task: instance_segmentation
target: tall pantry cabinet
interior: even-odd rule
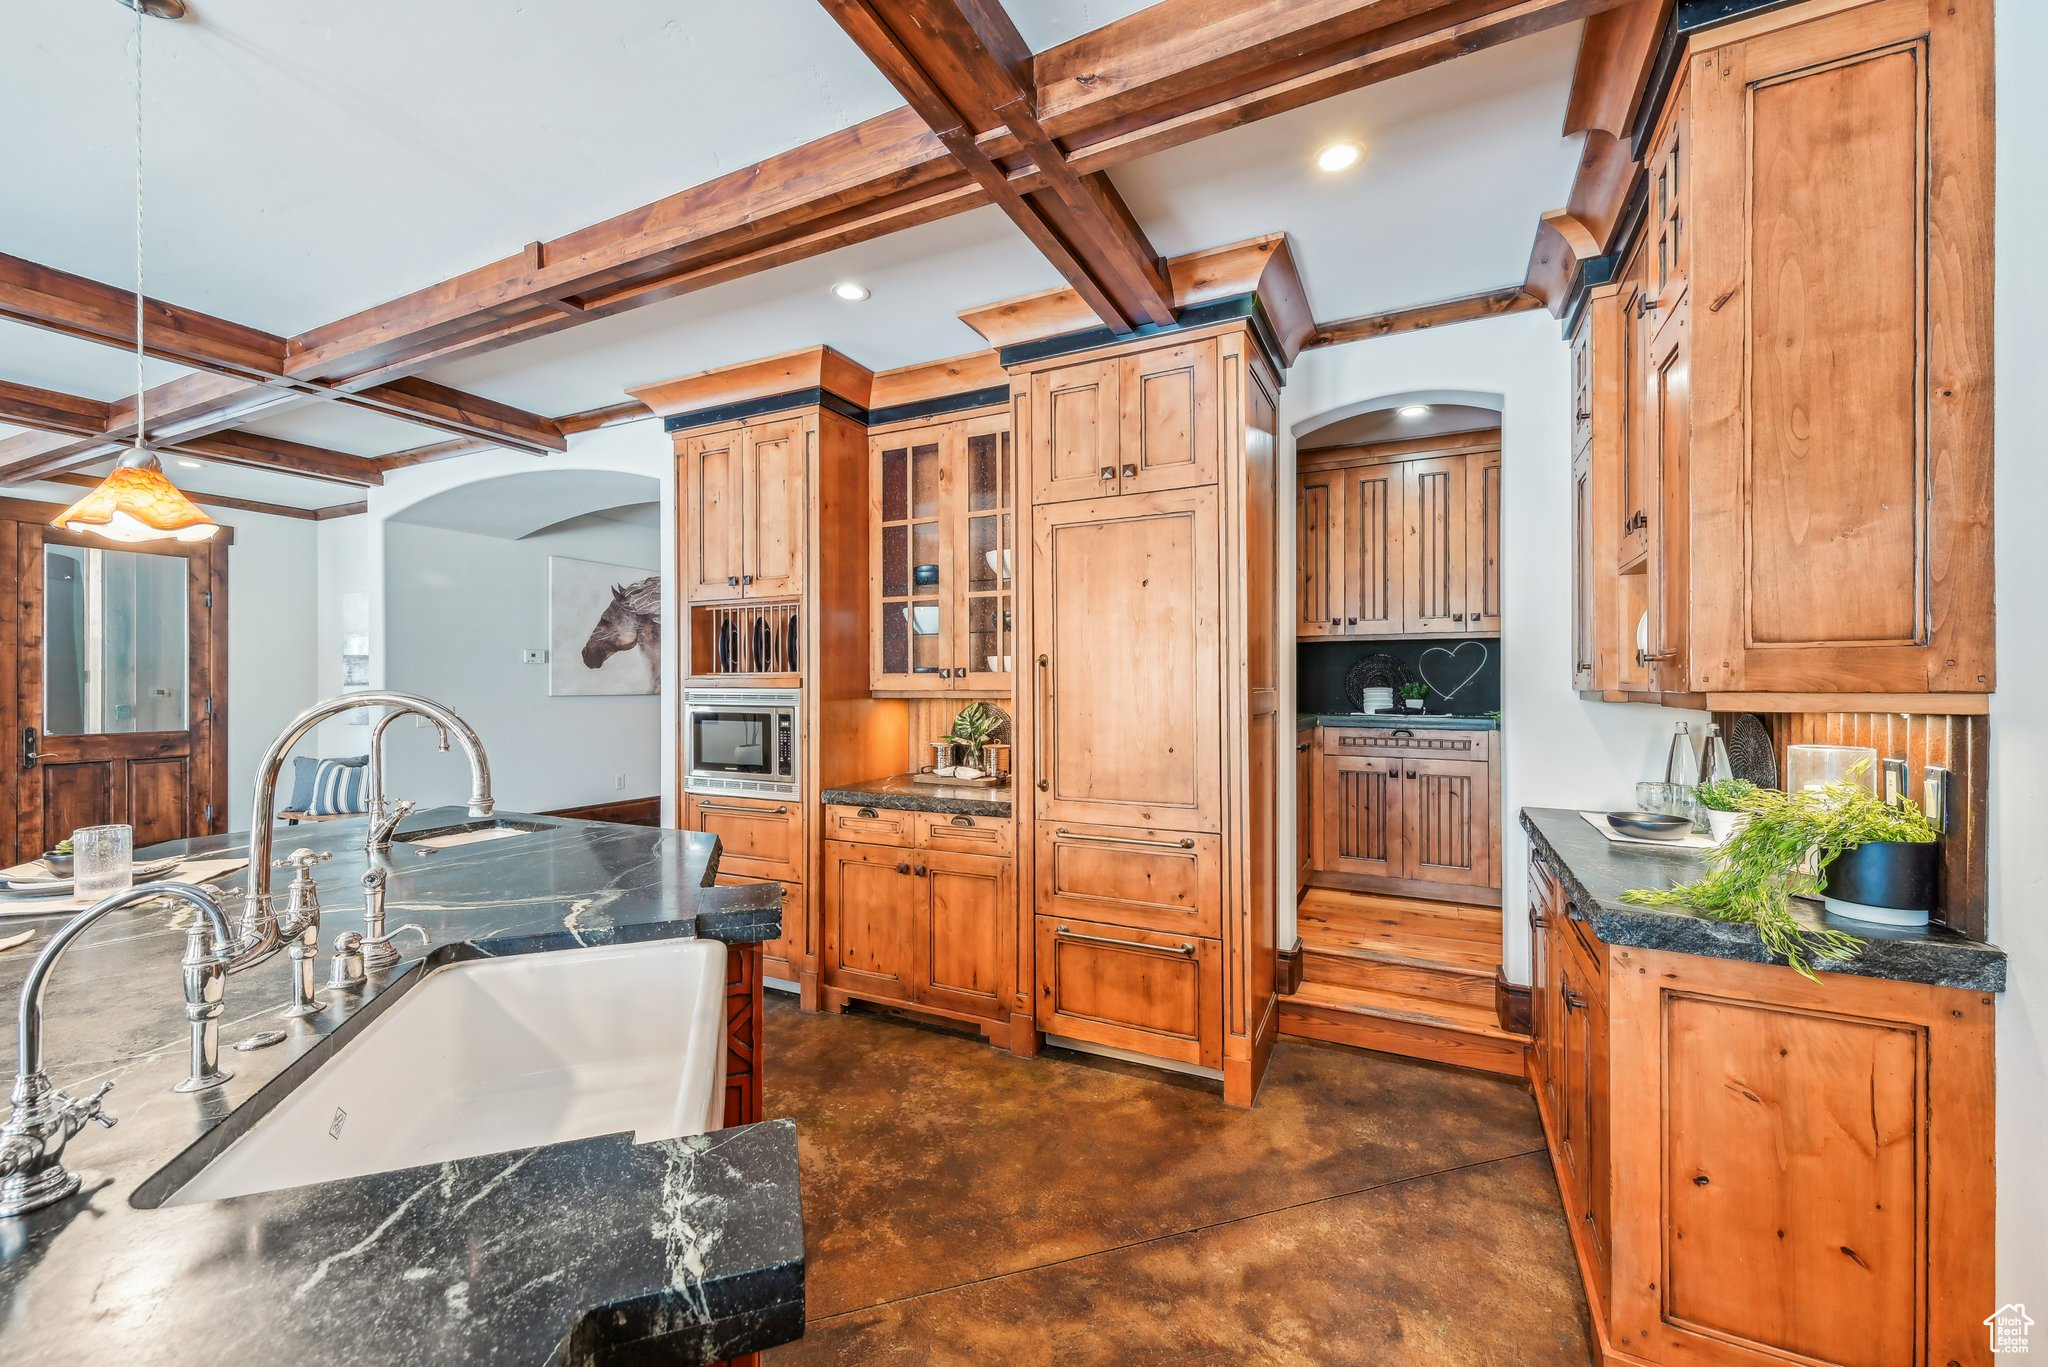
[[[1026,865],[1035,955],[1035,1015],[1041,1031],[1222,1073],[1227,1101],[1250,1104],[1275,1034],[1275,801],[1277,690],[1274,494],[1277,377],[1249,327],[1236,323],[1013,368],[1023,485],[1031,502],[1019,657],[1019,793],[1031,804]]]

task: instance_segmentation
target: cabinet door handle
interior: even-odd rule
[[[1330,621],[1330,625],[1334,628],[1338,628],[1342,626],[1342,618],[1332,618]]]
[[[1411,769],[1406,771],[1406,778],[1412,780],[1418,778],[1418,771]]]
[[[1307,753],[1311,748],[1311,743],[1307,742],[1302,742],[1297,744],[1297,753]]]
[[[1116,479],[1116,470],[1114,466],[1106,465],[1100,467],[1099,476],[1100,480],[1107,482]]]
[[[1585,999],[1566,985],[1563,992],[1563,1003],[1567,1012],[1575,1012],[1583,1009],[1586,1005]]]
[[[1039,792],[1049,791],[1049,779],[1047,775],[1046,746],[1049,706],[1047,695],[1047,685],[1049,681],[1049,656],[1041,652],[1036,658],[1039,682],[1040,710],[1034,722],[1035,730],[1034,738],[1039,777],[1035,786]]]
[[[1171,954],[1193,959],[1197,952],[1195,944],[1185,942],[1173,947],[1155,945],[1123,939],[1091,935],[1074,932],[1067,926],[1061,925],[1056,928],[1057,937],[1075,941],[1121,947],[1156,953]]]
[[[1415,734],[1413,730],[1408,728],[1396,728],[1390,732],[1391,737],[1408,737],[1412,738]]]
[[[779,815],[786,815],[790,809],[786,805],[780,804],[771,809],[717,803],[700,800],[695,804],[699,811],[716,811],[758,815],[762,814]]]
[[[741,576],[741,584],[744,586],[750,586],[754,581],[754,576],[750,574]]]
[[[1466,614],[1460,612],[1453,614],[1453,620],[1457,622],[1464,622]]]
[[[878,819],[879,813],[875,808],[863,806],[858,809],[856,814],[858,818],[869,819]]]
[[[911,866],[906,862],[897,864],[895,870],[899,875],[908,876],[911,870]]]
[[[970,817],[957,815],[951,818],[950,824],[956,827],[961,827],[972,828],[975,824],[974,819]]]
[[[1348,620],[1349,624],[1354,626],[1359,624],[1359,618],[1355,617],[1350,617]]]
[[[1138,473],[1138,467],[1134,464],[1125,464],[1122,468],[1122,477],[1126,479],[1132,479],[1137,477]]]
[[[726,582],[729,587],[738,587],[740,583],[739,575],[727,576]]]
[[[912,871],[913,875],[919,877],[924,877],[927,873],[927,867],[922,865],[916,865]]]
[[[20,767],[25,771],[35,768],[40,763],[39,741],[37,729],[33,727],[24,727],[21,738]]]
[[[1183,837],[1177,840],[1162,840],[1071,832],[1064,828],[1056,828],[1056,837],[1073,841],[1125,845],[1152,848],[1191,850],[1195,848],[1197,842],[1191,837]]]
[[[1576,421],[1583,423],[1591,420],[1593,414],[1582,410],[1575,414]]]

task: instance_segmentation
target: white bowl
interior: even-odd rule
[[[998,551],[990,550],[984,553],[984,560],[991,574],[996,575],[1002,579],[1009,579],[1013,572],[1013,553],[1007,549],[1000,551],[1000,568],[998,568]]]
[[[1011,672],[1013,665],[1013,656],[992,656],[986,657],[986,664],[989,672]]]
[[[939,631],[941,610],[938,605],[915,605],[906,609],[913,631],[919,635],[934,635]]]

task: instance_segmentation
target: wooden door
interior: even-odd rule
[[[1690,369],[1690,299],[1684,299],[1660,321],[1653,336],[1644,375],[1643,435],[1650,447],[1647,463],[1655,486],[1650,498],[1654,508],[1649,526],[1647,650],[1640,655],[1639,664],[1647,668],[1650,690],[1661,693],[1689,692],[1688,647],[1691,606],[1689,472],[1691,438]]]
[[[946,423],[876,438],[871,443],[871,597],[873,612],[870,678],[873,689],[895,693],[946,691],[953,687],[961,559],[953,526],[958,478],[959,424]]]
[[[1682,83],[1663,116],[1664,121],[1645,162],[1649,185],[1645,238],[1649,276],[1647,291],[1652,308],[1668,309],[1684,294],[1689,279],[1692,250],[1690,173],[1691,169],[1690,83]]]
[[[1392,878],[1406,877],[1402,846],[1402,761],[1378,757],[1325,755],[1320,759],[1321,791],[1318,799],[1314,866],[1319,873]]]
[[[1304,886],[1314,867],[1314,843],[1318,816],[1316,808],[1318,758],[1315,752],[1314,732],[1310,731],[1307,739],[1299,739],[1295,748],[1296,780],[1297,888]]]
[[[1079,363],[1035,374],[1031,381],[1033,453],[1031,471],[1034,504],[1096,497],[1117,491],[1119,452],[1122,424],[1118,360],[1112,359]]]
[[[748,429],[745,436],[743,473],[745,566],[741,573],[744,596],[751,598],[793,598],[803,594],[807,535],[809,423],[804,419],[795,418]]]
[[[828,984],[904,1002],[915,1000],[917,903],[919,891],[913,852],[880,846],[823,841],[823,900]]]
[[[1466,459],[1461,456],[1402,461],[1404,564],[1406,585],[1404,632],[1412,635],[1467,634],[1468,573],[1466,538],[1468,500]]]
[[[1317,638],[1345,635],[1350,588],[1345,520],[1347,479],[1351,472],[1342,469],[1304,472],[1299,476],[1297,494],[1297,546],[1298,568],[1296,637]]]
[[[760,880],[804,882],[805,876],[805,828],[798,804],[773,799],[738,796],[710,797],[688,794],[684,795],[681,828],[717,835],[721,844],[720,870]]]
[[[1552,1061],[1557,1071],[1555,1124],[1557,1149],[1569,1188],[1565,1194],[1568,1212],[1583,1213],[1589,1209],[1593,1180],[1591,1143],[1592,1122],[1590,1081],[1593,1053],[1590,1006],[1591,989],[1581,956],[1575,953],[1567,927],[1557,947],[1558,1013]]]
[[[1572,475],[1572,688],[1582,692],[1596,689],[1596,665],[1599,649],[1597,634],[1600,628],[1597,587],[1601,576],[1614,574],[1612,567],[1595,563],[1593,453],[1590,443],[1573,458]]]
[[[1469,504],[1466,537],[1468,557],[1466,624],[1469,632],[1499,634],[1502,626],[1500,561],[1501,545],[1502,494],[1500,453],[1496,451],[1466,456]]]
[[[13,862],[33,858],[83,826],[130,824],[135,848],[227,830],[225,749],[226,545],[219,544],[117,546],[49,528],[41,521],[1,521],[16,577],[11,750],[18,781],[4,823]]]
[[[1406,630],[1407,614],[1402,584],[1409,577],[1404,560],[1404,463],[1384,463],[1345,471],[1345,529],[1346,634],[1370,636],[1401,635]]]
[[[1424,759],[1397,761],[1404,774],[1400,801],[1405,865],[1402,876],[1412,880],[1482,887],[1493,886],[1494,839],[1489,765],[1485,761]]]
[[[956,549],[953,610],[956,635],[954,686],[980,692],[1010,693],[1015,672],[1017,539],[1023,528],[1015,509],[1011,420],[1007,412],[964,420],[955,426],[957,476],[954,481],[954,513],[947,525]]]
[[[744,542],[744,432],[738,428],[687,436],[680,459],[684,507],[683,590],[689,601],[730,601],[742,597],[741,579],[746,570]]]
[[[1618,467],[1619,499],[1610,505],[1620,516],[1617,568],[1624,569],[1640,564],[1647,554],[1655,481],[1651,462],[1655,449],[1644,433],[1638,409],[1641,398],[1637,386],[1652,320],[1646,316],[1645,246],[1640,240],[1628,260],[1618,294],[1619,324],[1611,331],[1620,352],[1614,362],[1618,376],[1616,414],[1621,457]]]
[[[985,1017],[1003,1017],[1007,990],[1003,970],[1016,921],[1015,864],[1010,858],[921,850],[913,853],[917,906],[917,1000],[923,1004]]]
[[[1561,1010],[1553,977],[1557,966],[1554,936],[1558,931],[1553,918],[1562,914],[1553,900],[1556,883],[1539,856],[1532,853],[1528,863],[1527,893],[1531,954],[1530,984],[1531,998],[1530,1028],[1533,1078],[1541,1093],[1544,1108],[1554,1124],[1558,1106],[1557,1075],[1552,1055],[1554,1025]]]
[[[1218,500],[1215,488],[1061,503],[1035,512],[1034,709],[1039,780],[1036,809],[1040,819],[1213,833],[1221,828],[1221,615]]]
[[[1120,357],[1119,394],[1121,409],[1121,437],[1116,459],[1119,493],[1129,494],[1212,485],[1217,482],[1220,417],[1217,405],[1218,342],[1211,339]]]

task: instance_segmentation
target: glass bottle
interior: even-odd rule
[[[1665,779],[1669,796],[1669,814],[1694,816],[1694,792],[1700,780],[1699,760],[1693,746],[1688,722],[1677,723],[1668,758]]]
[[[1717,724],[1709,723],[1704,736],[1698,783],[1702,786],[1734,778],[1731,758]]]

